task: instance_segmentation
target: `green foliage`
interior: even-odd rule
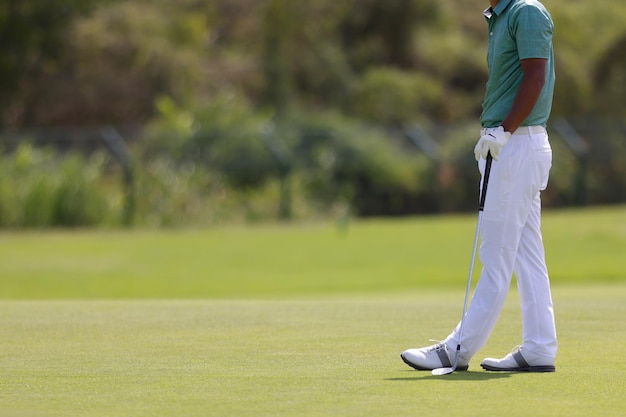
[[[598,60],[594,73],[594,84],[599,96],[605,98],[597,103],[599,114],[603,116],[603,119],[612,119],[624,120],[626,117],[626,107],[623,100],[626,95],[626,56],[622,51],[626,50],[626,33],[603,53]]]
[[[278,124],[252,111],[234,94],[227,94],[196,108],[191,115],[182,110],[178,112],[168,98],[159,102],[164,115],[155,126],[161,132],[171,132],[171,136],[157,137],[154,143],[145,143],[146,154],[154,153],[150,149],[162,147],[170,155],[178,155],[175,165],[190,162],[222,176],[230,185],[243,192],[264,186],[272,178],[279,179],[287,185],[290,177],[302,179],[304,198],[323,211],[330,210],[338,204],[350,206],[357,214],[380,215],[390,213],[402,214],[416,210],[423,212],[433,208],[427,179],[431,174],[427,161],[418,154],[406,152],[400,141],[383,130],[335,116],[300,114]],[[416,200],[426,198],[420,203]]]
[[[200,104],[190,110],[178,108],[170,98],[162,97],[157,103],[163,117],[153,125],[158,147],[162,147],[171,155],[178,155],[176,163],[188,161],[224,175],[232,185],[242,188],[259,186],[278,173],[277,163],[271,153],[259,138],[260,132],[269,122],[268,118],[252,110],[241,96],[232,91],[221,93],[206,103]],[[152,144],[148,143],[146,148],[150,149]]]
[[[401,126],[420,119],[424,120],[436,118],[443,101],[442,87],[429,76],[418,73],[404,72],[390,68],[374,68],[368,70],[364,76],[354,104],[356,114],[359,118],[383,125]]]
[[[58,71],[68,39],[68,27],[78,18],[86,14],[98,3],[109,3],[105,0],[60,0],[52,2],[7,0],[0,3],[0,38],[2,42],[2,52],[0,58],[0,126],[14,123],[14,118],[27,118],[20,113],[28,111],[20,106],[26,101],[38,99],[30,97],[33,93],[31,84],[50,74]],[[22,120],[29,124],[32,120]]]
[[[0,157],[0,228],[11,229],[26,228],[127,226],[126,220],[127,189],[119,165],[99,152],[88,158],[76,153],[63,153],[51,148],[44,149],[22,144],[13,152]],[[150,227],[212,226],[223,223],[270,221],[276,219],[280,185],[276,179],[268,178],[264,184],[236,189],[226,174],[188,159],[174,162],[170,157],[154,155],[137,165],[131,178],[135,201],[132,216],[134,226]],[[297,188],[292,202],[297,210],[297,215],[312,218],[320,214],[303,202],[304,193]],[[241,179],[241,174],[234,172],[233,177]],[[297,179],[292,185],[302,188]]]
[[[435,111],[425,112],[421,106],[403,108],[403,119],[419,120],[424,115],[441,122],[475,119],[479,113],[486,76],[485,54],[486,28],[480,12],[486,4],[478,0],[465,0],[452,2],[357,0],[346,1],[320,0],[298,4],[281,0],[220,0],[212,2],[180,1],[148,1],[64,0],[51,6],[29,1],[9,1],[0,6],[0,32],[5,48],[0,60],[0,81],[5,102],[1,119],[9,125],[143,123],[155,114],[154,102],[158,96],[169,95],[185,105],[236,86],[254,107],[268,105],[283,115],[295,104],[308,108],[320,108],[348,114],[363,93],[360,87],[372,84],[372,72],[385,67],[403,74],[396,87],[406,82],[405,76],[428,81],[434,91],[445,92],[445,100],[439,101]],[[621,86],[619,75],[625,67],[614,51],[621,50],[625,13],[621,0],[605,1],[601,10],[585,0],[555,0],[547,4],[555,20],[555,48],[558,73],[554,115],[607,114],[605,110],[620,118],[623,112]],[[371,111],[357,115],[372,123]]]
[[[471,153],[486,80],[484,2],[477,0],[449,2],[367,0],[294,2],[282,0],[220,0],[212,2],[151,0],[76,2],[67,0],[54,7],[11,1],[0,6],[0,33],[8,43],[0,62],[0,83],[5,83],[1,121],[5,125],[146,124],[134,147],[137,192],[136,223],[153,225],[212,224],[216,221],[272,218],[277,211],[284,218],[350,212],[359,215],[393,215],[474,209],[477,173]],[[624,125],[618,122],[623,115],[624,65],[623,54],[625,10],[619,1],[607,1],[601,9],[588,2],[555,0],[548,5],[556,23],[557,88],[552,115],[568,117],[590,147],[586,155],[575,156],[551,130],[555,152],[553,175],[543,199],[547,206],[622,202],[626,199]],[[89,158],[47,152],[27,176],[7,164],[5,180],[0,180],[0,225],[116,224],[124,200],[118,166],[104,161],[92,172]],[[417,125],[428,134],[441,152],[430,159],[406,138],[403,129]],[[99,204],[80,203],[92,199],[86,188],[108,193]],[[25,180],[24,192],[10,185]],[[46,169],[59,174],[59,178],[41,174]],[[71,212],[82,204],[85,216]],[[3,155],[9,162],[16,154]]]
[[[100,154],[86,159],[75,153],[58,159],[53,152],[35,148],[28,144],[20,144],[14,154],[2,157],[0,183],[0,226],[12,228],[21,227],[79,227],[106,224],[110,219],[109,209],[115,194],[107,190],[107,194],[101,193],[105,188],[100,182],[106,159]]]
[[[428,180],[432,168],[423,156],[414,152],[408,152],[401,139],[379,128],[361,124],[348,119],[325,116],[314,116],[308,115],[292,122],[299,133],[299,141],[292,152],[296,161],[296,169],[302,169],[304,177],[308,179],[308,189],[314,200],[326,207],[339,203],[348,205],[356,215],[405,214],[412,211],[422,212],[431,209]]]

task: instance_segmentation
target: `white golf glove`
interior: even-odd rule
[[[498,160],[498,156],[502,147],[507,143],[511,135],[509,132],[505,132],[503,126],[497,126],[499,127],[486,129],[486,133],[480,138],[474,149],[475,158],[478,162],[481,157],[486,160],[489,152],[494,160]]]

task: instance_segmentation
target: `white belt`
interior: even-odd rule
[[[536,126],[522,126],[517,129],[512,135],[520,135],[539,134],[543,134],[547,133],[546,128],[537,124]],[[481,131],[481,136],[486,135],[489,131],[490,128],[482,128]]]

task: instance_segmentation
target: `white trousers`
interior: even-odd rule
[[[552,359],[556,357],[557,341],[550,285],[540,227],[541,217],[540,191],[546,188],[552,161],[552,152],[545,129],[539,126],[519,128],[501,150],[498,161],[493,161],[489,179],[484,209],[481,222],[481,243],[479,253],[483,268],[464,320],[460,355],[468,360],[484,346],[496,323],[509,290],[513,272],[516,277],[522,312],[522,346],[524,350]],[[460,323],[445,340],[451,349],[456,349]],[[479,170],[484,175],[485,161],[480,159]]]

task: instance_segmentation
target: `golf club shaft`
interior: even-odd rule
[[[464,321],[468,303],[477,249],[482,220],[489,178],[491,169],[492,159],[491,153],[488,153],[486,161],[485,170],[483,176],[483,182],[480,196],[478,217],[474,240],[472,253],[466,289],[463,311],[459,328],[458,341],[455,354],[455,358],[453,366],[456,368],[461,347],[461,340],[462,338]]]

